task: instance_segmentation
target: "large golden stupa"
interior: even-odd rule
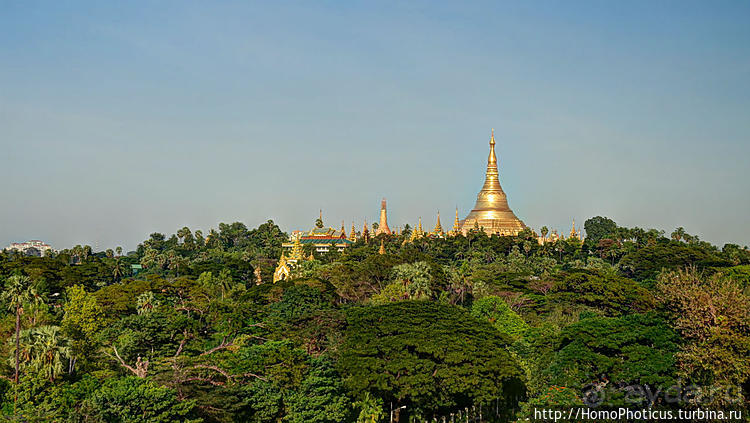
[[[490,140],[490,151],[487,164],[485,182],[477,197],[476,204],[467,217],[460,222],[460,230],[465,234],[473,229],[478,228],[488,234],[511,235],[516,235],[527,226],[513,213],[508,204],[506,195],[500,185],[495,149],[494,128]]]

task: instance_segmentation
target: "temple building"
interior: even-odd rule
[[[576,231],[575,223],[575,219],[573,219],[572,222],[572,226],[568,239],[577,239],[583,242],[584,238],[581,230]]]
[[[299,231],[295,231],[298,233],[292,235],[293,241],[291,244],[291,250],[287,259],[285,252],[283,250],[276,269],[274,273],[273,282],[275,283],[289,278],[292,270],[297,264],[303,260],[303,252]],[[287,245],[283,244],[281,245],[284,247]]]
[[[384,198],[381,203],[380,216],[380,221],[377,229],[375,232],[375,236],[382,234],[391,235],[392,233],[389,227],[387,222],[387,218],[386,199]]]
[[[472,229],[479,228],[489,235],[493,234],[515,236],[527,226],[513,213],[508,204],[507,198],[499,182],[499,175],[495,150],[494,128],[490,140],[490,150],[488,158],[484,185],[479,193],[474,207],[465,219],[460,222],[460,229],[463,234],[467,234]]]
[[[582,243],[584,241],[584,237],[582,229],[576,230],[575,224],[575,220],[573,219],[571,231],[569,233],[567,239],[562,232],[558,232],[558,230],[552,230],[550,234],[537,236],[537,240],[540,245],[543,245],[547,243],[553,243],[559,240],[576,240]]]
[[[412,230],[411,235],[408,242],[412,242],[425,236],[426,235],[422,227],[421,217],[419,217],[418,221],[418,225]],[[406,242],[406,239],[403,241]]]
[[[335,247],[339,252],[353,243],[347,236],[342,221],[342,227],[339,231],[333,228],[316,227],[309,231],[292,231],[290,242],[283,243],[281,247],[292,250],[297,242],[303,246],[312,244],[315,252],[324,253],[328,252],[330,248]]]

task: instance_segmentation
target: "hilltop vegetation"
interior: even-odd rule
[[[533,407],[577,405],[596,399],[606,404],[671,408],[746,407],[750,386],[750,250],[731,244],[720,249],[678,229],[668,237],[661,231],[620,227],[609,219],[597,217],[586,222],[587,241],[568,239],[540,245],[530,230],[513,237],[489,237],[480,232],[449,238],[424,238],[408,243],[409,233],[359,242],[342,252],[319,253],[306,249],[315,259],[301,263],[286,282],[272,283],[272,275],[287,236],[271,221],[251,230],[241,223],[223,224],[206,235],[184,227],[169,237],[155,232],[128,255],[118,251],[95,252],[81,245],[44,258],[0,252],[1,301],[7,312],[0,321],[3,341],[0,345],[0,410],[4,418],[33,421],[110,422],[366,422],[397,421],[430,421],[457,416],[493,421],[524,419]],[[674,387],[677,400],[642,392],[661,392]],[[713,395],[684,395],[692,384]],[[378,254],[382,240],[386,254]]]

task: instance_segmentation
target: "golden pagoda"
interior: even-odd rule
[[[460,234],[461,232],[460,223],[458,215],[458,208],[456,207],[455,213],[455,217],[453,227],[449,234],[452,236],[456,236]]]
[[[435,226],[432,231],[431,235],[439,237],[443,237],[444,236],[444,232],[440,221],[440,214],[438,210],[437,215],[437,221]]]
[[[568,239],[577,239],[581,241],[583,241],[583,235],[581,230],[577,231],[576,232],[575,222],[575,218],[574,220],[573,218],[571,231],[570,231]]]
[[[477,197],[475,206],[464,220],[460,222],[461,230],[464,234],[475,228],[479,228],[489,235],[494,234],[515,236],[527,226],[513,213],[508,204],[507,198],[499,182],[499,175],[495,150],[494,128],[490,140],[490,150],[487,164],[485,182]]]
[[[367,221],[365,218],[362,233],[362,235],[361,235],[364,242],[367,243],[369,242],[369,230],[367,225]]]
[[[349,237],[349,241],[354,242],[356,242],[357,238],[356,234],[355,225],[353,221],[351,231]]]
[[[374,235],[376,236],[382,234],[391,235],[391,231],[389,227],[387,221],[387,217],[386,200],[384,197],[381,203],[380,217],[380,221],[377,229]]]
[[[383,255],[386,253],[384,245],[384,242],[381,238],[381,242],[380,246],[378,254]]]
[[[409,241],[412,242],[423,237],[424,236],[424,232],[422,226],[421,217],[420,218],[419,216],[418,225],[412,232]]]
[[[300,236],[295,236],[292,248],[290,255],[290,261],[294,262],[295,263],[302,260],[303,258],[302,253],[303,255],[302,246],[300,240]]]

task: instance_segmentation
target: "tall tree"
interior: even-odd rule
[[[14,275],[7,279],[5,289],[0,297],[7,305],[8,310],[15,313],[16,322],[15,325],[15,366],[14,381],[17,385],[19,376],[19,356],[20,346],[21,316],[23,313],[23,304],[35,301],[40,301],[40,297],[37,294],[34,288],[30,286],[30,279],[25,276]]]
[[[97,333],[105,326],[103,312],[94,295],[86,292],[82,286],[76,284],[66,289],[67,301],[63,307],[64,313],[62,320],[61,327],[63,334],[71,339],[71,360],[68,372],[74,371],[76,360],[81,357],[87,357],[95,351],[98,343],[96,339]]]
[[[63,373],[63,359],[70,358],[70,348],[65,338],[61,335],[59,326],[41,326],[32,330],[33,343],[31,348],[32,354],[32,365],[52,382],[58,376]]]
[[[617,224],[612,220],[608,218],[600,216],[596,216],[585,221],[584,226],[587,239],[595,244],[600,240],[608,237],[614,234],[617,229]]]
[[[515,401],[523,392],[522,375],[518,364],[506,349],[510,340],[498,332],[486,321],[475,319],[464,308],[425,301],[402,301],[379,306],[353,308],[348,314],[348,326],[339,364],[346,383],[360,401],[367,393],[383,400],[386,404],[393,403],[394,409],[407,408],[396,416],[396,421],[403,419],[403,413],[419,417],[419,421],[430,420],[434,417],[451,413],[466,407],[486,405],[501,399]]]

